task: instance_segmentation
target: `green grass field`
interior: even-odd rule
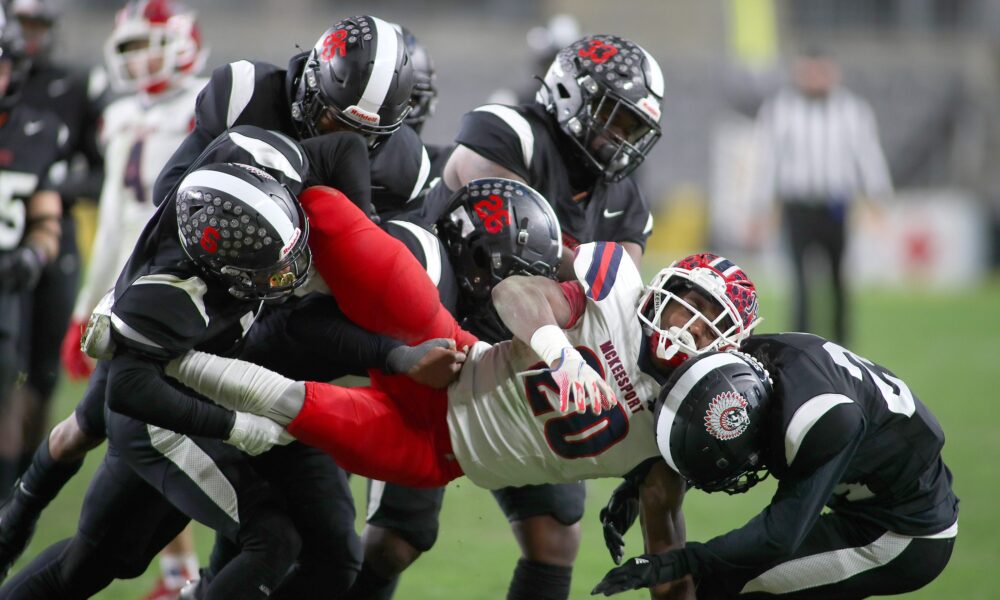
[[[955,485],[962,502],[957,550],[942,577],[910,598],[961,598],[966,600],[996,598],[1000,589],[1000,571],[993,570],[1000,560],[1000,545],[996,538],[1000,523],[995,502],[1000,492],[995,457],[1000,456],[1000,436],[990,418],[997,410],[990,407],[996,399],[990,379],[1000,368],[1000,321],[994,313],[1000,305],[1000,281],[994,281],[975,290],[954,294],[918,294],[900,291],[855,293],[852,351],[893,369],[938,416],[948,437],[944,455],[955,476]],[[503,599],[518,552],[506,522],[490,494],[463,479],[453,483],[447,495],[438,545],[405,574],[396,597],[410,599]],[[692,493],[684,504],[690,540],[702,540],[740,525],[767,503],[772,487],[763,485],[742,497]],[[596,514],[617,482],[604,480],[589,482],[582,548],[574,573],[573,598],[588,597],[590,589],[612,565],[603,544]],[[90,476],[103,451],[94,451],[81,472],[44,515],[37,535],[24,557],[31,558],[45,546],[74,532],[79,506]],[[148,589],[156,574],[156,564],[141,579],[117,582],[96,598],[107,600],[136,600]],[[784,298],[764,298],[765,332],[782,331],[786,324]],[[62,385],[55,414],[60,418],[71,411],[83,388],[77,385]],[[196,532],[201,558],[206,559],[213,536],[201,527]],[[641,534],[633,530],[628,540],[628,552],[640,552]],[[355,481],[356,497],[363,501],[363,483]],[[621,598],[642,598],[648,595],[636,592]]]

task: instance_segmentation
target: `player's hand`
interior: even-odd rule
[[[81,348],[81,341],[86,322],[72,319],[63,338],[60,350],[60,358],[68,377],[72,380],[78,380],[87,379],[94,370],[94,360],[85,354]]]
[[[29,245],[23,245],[6,252],[0,253],[0,290],[8,292],[19,292],[34,289],[40,279],[45,266],[45,261],[43,252]]]
[[[426,341],[416,346],[400,346],[391,351],[387,359],[387,373],[402,373],[419,383],[435,389],[444,389],[456,379],[466,358],[466,353],[456,350],[454,339],[438,338]]]
[[[639,489],[632,481],[627,479],[614,490],[606,506],[600,512],[599,516],[603,529],[605,543],[615,564],[620,564],[623,557],[625,544],[623,536],[633,524],[638,516],[640,510]]]
[[[559,390],[560,411],[564,413],[568,411],[570,400],[573,400],[576,410],[581,413],[586,411],[589,404],[595,414],[600,414],[604,410],[608,410],[618,402],[616,396],[605,380],[587,363],[576,349],[568,348],[563,350],[561,358],[550,372]]]
[[[672,551],[662,554],[647,554],[629,559],[623,565],[610,570],[592,591],[592,595],[604,594],[608,596],[625,591],[667,582],[680,578],[684,575],[681,571],[677,553]]]
[[[252,456],[256,456],[269,450],[276,445],[286,445],[295,439],[281,425],[268,418],[243,412],[236,412],[236,419],[229,436],[225,442]]]

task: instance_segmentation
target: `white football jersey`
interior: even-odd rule
[[[118,275],[131,253],[139,235],[156,208],[152,200],[154,182],[169,159],[194,126],[195,101],[206,80],[192,77],[178,88],[153,97],[137,94],[118,99],[105,109],[99,140],[104,151],[105,173],[99,205],[97,229],[90,265],[77,299],[73,317],[85,321],[103,295],[114,285]]]
[[[600,415],[558,412],[558,388],[539,357],[525,343],[515,340],[490,346],[482,343],[473,348],[458,380],[449,389],[448,421],[454,453],[467,476],[477,485],[491,489],[532,484],[570,482],[590,478],[623,476],[647,458],[660,455],[655,440],[654,422],[650,407],[661,386],[637,367],[643,335],[635,309],[644,289],[640,274],[623,247],[607,241],[580,245],[574,265],[577,277],[586,292],[586,311],[566,333],[569,340],[616,392],[620,404]]]

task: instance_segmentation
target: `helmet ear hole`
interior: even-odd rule
[[[561,83],[556,84],[556,89],[558,93],[560,98],[564,100],[571,98],[571,94],[565,85]]]
[[[483,270],[490,270],[490,258],[485,248],[478,246],[474,248],[472,256],[474,264],[479,268]]]

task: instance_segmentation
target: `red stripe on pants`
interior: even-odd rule
[[[301,411],[287,428],[296,438],[329,454],[345,470],[363,476],[413,487],[439,487],[462,475],[461,466],[451,457],[451,446],[447,421],[447,391],[433,390],[412,382],[406,394],[394,398],[374,387],[352,388],[307,381],[305,402]]]
[[[342,193],[330,187],[314,186],[303,191],[299,199],[310,220],[310,244],[316,269],[324,279],[346,316],[355,323],[369,330],[396,338],[408,344],[415,344],[429,339],[441,337],[455,339],[459,348],[474,344],[477,338],[462,329],[448,311],[441,305],[438,291],[419,262],[402,243],[390,236],[378,227]]]

